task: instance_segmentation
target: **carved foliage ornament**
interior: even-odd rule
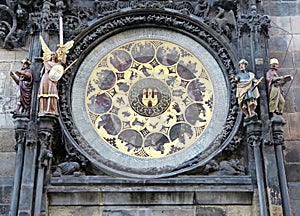
[[[70,40],[81,32],[97,19],[105,19],[108,15],[115,14],[130,10],[158,10],[171,11],[178,14],[182,14],[196,18],[200,22],[204,23],[221,35],[230,40],[234,37],[240,36],[244,32],[255,31],[262,32],[267,35],[270,21],[268,17],[257,14],[239,14],[238,9],[248,7],[242,3],[235,0],[226,1],[216,0],[204,0],[200,1],[196,0],[188,1],[138,1],[134,0],[128,1],[117,1],[119,0],[110,1],[98,0],[85,2],[91,6],[87,7],[79,1],[75,2],[70,0],[64,1],[55,1],[51,0],[45,1],[32,0],[28,1],[22,0],[17,1],[6,1],[6,5],[0,5],[0,44],[5,48],[21,47],[25,45],[25,36],[36,32],[45,31],[51,31],[58,32],[58,18],[62,15],[64,19],[64,27],[66,40]]]

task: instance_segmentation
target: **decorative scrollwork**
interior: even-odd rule
[[[241,37],[243,33],[258,32],[262,33],[263,34],[267,37],[268,37],[268,29],[270,28],[270,24],[271,20],[270,19],[267,15],[263,15],[255,13],[250,13],[252,14],[242,14],[238,20],[237,19],[238,32],[238,36]]]
[[[150,0],[138,1],[134,0],[128,1],[122,1],[116,0],[112,1],[98,0],[94,0],[94,7],[86,7],[82,2],[62,1],[57,1],[55,4],[50,1],[42,1],[33,0],[29,1],[18,1],[18,5],[15,1],[7,1],[7,5],[0,5],[1,16],[0,17],[0,41],[3,41],[4,48],[10,48],[24,46],[26,35],[44,30],[47,31],[58,32],[58,17],[63,16],[65,20],[64,24],[65,36],[69,41],[98,19],[105,19],[107,15],[117,14],[130,10],[156,10],[168,12],[171,11],[176,14],[196,17],[198,21],[212,28],[219,34],[230,40],[234,37],[239,36],[244,32],[257,31],[267,35],[270,22],[268,17],[259,14],[255,11],[250,14],[242,14],[238,15],[238,7],[240,3],[235,0],[225,1],[213,0],[172,1],[148,1]],[[116,22],[124,22],[120,20]]]
[[[284,145],[284,131],[283,127],[286,123],[286,121],[280,116],[275,116],[271,118],[272,128],[272,136],[273,134],[272,140],[272,144],[277,145]]]
[[[17,151],[18,151],[19,145],[25,145],[26,139],[26,132],[22,131],[23,132],[19,131],[15,133],[16,144],[14,146],[14,150]]]
[[[13,35],[15,32],[17,28],[17,20],[16,15],[13,10],[12,10],[8,7],[4,5],[0,5],[1,17],[5,18],[4,19],[3,21],[1,18],[0,27],[0,40],[4,41],[3,46],[5,48],[13,48]]]
[[[247,142],[250,146],[254,147],[255,146],[260,146],[262,140],[260,136],[252,135],[247,138]]]

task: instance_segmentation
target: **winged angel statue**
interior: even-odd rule
[[[67,55],[74,43],[74,41],[70,41],[64,44],[58,44],[58,48],[56,52],[51,51],[43,39],[40,35],[40,40],[42,47],[43,55],[42,60],[43,58],[44,63],[43,67],[41,71],[41,78],[39,90],[38,94],[39,106],[39,115],[49,114],[58,116],[58,95],[57,82],[62,76],[65,72],[64,66],[66,62]]]

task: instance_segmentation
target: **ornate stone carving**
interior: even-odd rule
[[[0,29],[0,40],[4,43],[1,45],[5,48],[10,49],[8,48],[13,48],[13,41],[14,39],[13,34],[17,33],[16,32],[17,26],[17,20],[16,15],[13,10],[12,10],[8,7],[4,5],[0,5],[1,16]]]
[[[49,160],[53,157],[52,148],[52,147],[55,143],[55,129],[57,122],[57,118],[53,116],[42,116],[44,117],[39,117],[39,124],[38,137],[40,145],[40,152],[39,157],[38,159],[40,168],[47,167],[48,169]]]
[[[247,139],[248,146],[249,145],[253,147],[258,147],[260,146],[262,141],[261,134],[261,122],[258,118],[256,114],[255,116],[246,118],[245,121],[244,125],[246,129]]]
[[[56,164],[54,164],[55,170],[52,175],[55,177],[59,177],[63,175],[72,175],[77,176],[84,175],[88,170],[88,160],[77,151],[74,147],[69,141],[64,138],[63,139],[63,144],[65,148],[63,152],[64,153],[60,153],[60,156],[65,158],[61,159],[57,158],[56,160]],[[52,151],[56,153],[61,152],[61,149],[58,150],[57,148]]]
[[[229,144],[225,149],[227,151],[234,152],[242,142],[243,139],[242,138],[240,134],[236,135],[235,135]]]
[[[63,175],[70,175],[79,176],[82,174],[78,171],[80,170],[80,166],[78,162],[65,162],[58,164],[56,167],[56,169],[53,174],[53,177],[59,177]]]
[[[217,32],[230,40],[243,32],[256,31],[262,32],[266,34],[270,21],[268,17],[258,14],[254,8],[250,14],[238,14],[239,3],[235,0],[226,1],[214,0],[171,1],[138,1],[134,0],[130,1],[120,1],[116,0],[112,1],[98,0],[93,1],[91,0],[86,4],[92,3],[93,7],[86,7],[82,2],[60,1],[53,2],[52,0],[41,2],[36,0],[28,1],[7,1],[7,5],[0,5],[1,16],[0,17],[0,40],[5,48],[10,48],[24,46],[26,35],[44,30],[58,32],[58,17],[63,15],[64,21],[65,38],[69,40],[73,38],[98,19],[105,19],[108,15],[121,13],[131,9],[136,10],[149,10],[171,11],[178,14],[182,14],[195,17],[197,21],[209,26]],[[122,20],[117,21],[121,24]]]
[[[260,33],[268,37],[268,30],[270,27],[270,22],[271,22],[270,18],[266,15],[262,15],[257,13],[257,10],[255,5],[253,5],[251,9],[251,12],[247,14],[240,14],[238,17],[237,24],[238,32],[238,36],[241,37],[243,33],[251,34],[249,33],[252,32]]]
[[[271,118],[272,130],[272,141],[271,143],[275,145],[284,145],[284,131],[283,127],[286,123],[286,121],[280,116],[275,116]]]
[[[16,143],[14,147],[15,151],[17,152],[20,145],[23,145],[25,148],[25,145],[27,137],[28,123],[29,121],[28,116],[16,115],[14,115],[15,134],[15,137]]]
[[[245,169],[243,165],[241,164],[239,160],[235,159],[230,159],[232,160],[224,160],[218,163],[217,161],[213,160],[209,161],[205,166],[204,171],[203,169],[203,174],[210,175],[224,176],[225,175],[245,175]]]

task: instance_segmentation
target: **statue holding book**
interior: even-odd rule
[[[279,76],[278,71],[279,67],[279,63],[278,59],[274,58],[270,59],[270,68],[267,72],[266,76],[268,88],[269,104],[269,110],[271,117],[275,116],[276,115],[282,115],[285,103],[284,93],[283,89],[283,85],[287,82],[292,80],[293,78],[291,75]]]
[[[33,83],[33,76],[32,71],[30,68],[31,63],[29,59],[27,58],[26,58],[21,61],[22,67],[20,71],[12,72],[11,71],[10,76],[15,82],[19,87],[19,99],[17,103],[17,106],[14,111],[11,112],[14,114],[23,114],[27,115],[30,114],[31,102]]]
[[[237,90],[236,95],[238,102],[239,106],[241,110],[247,118],[250,117],[254,117],[256,114],[255,110],[257,106],[257,99],[259,98],[260,94],[258,90],[258,86],[261,82],[263,78],[257,79],[256,78],[254,73],[247,70],[248,63],[245,59],[241,59],[239,62],[239,70],[234,77],[234,81],[237,83]]]

